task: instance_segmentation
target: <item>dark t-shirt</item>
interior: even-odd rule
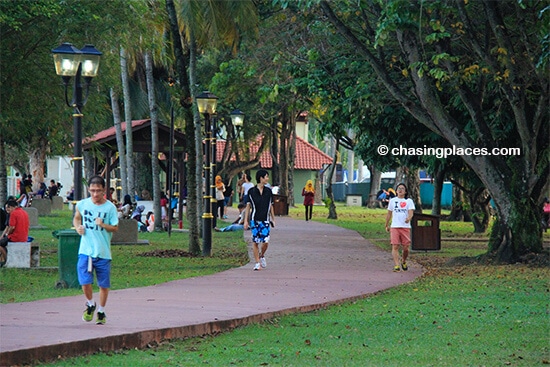
[[[54,186],[49,186],[48,191],[48,195],[51,199],[52,198],[57,195],[58,191],[58,186],[56,185],[52,185]]]
[[[270,207],[271,209],[273,195],[271,189],[267,187],[263,187],[263,191],[260,195],[260,190],[255,186],[248,191],[248,202],[251,206],[251,220],[258,221],[269,221]]]
[[[232,187],[228,185],[226,187],[225,185],[224,197],[230,197],[232,195],[233,191]]]

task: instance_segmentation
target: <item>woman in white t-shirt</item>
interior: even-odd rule
[[[250,188],[254,187],[254,184],[250,182],[248,176],[244,173],[243,176],[244,182],[242,183],[240,195],[240,201],[246,205],[248,201],[248,192]]]
[[[398,272],[402,269],[407,272],[408,268],[406,261],[409,254],[409,249],[411,242],[411,220],[413,216],[415,208],[414,202],[408,196],[408,191],[405,184],[401,183],[396,187],[397,196],[391,199],[388,204],[388,210],[385,225],[386,231],[390,233],[390,237],[392,248],[392,255],[394,262],[394,272]],[[402,248],[402,258],[400,263],[399,252],[400,245]],[[391,228],[390,226],[391,219]]]

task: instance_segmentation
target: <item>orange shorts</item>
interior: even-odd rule
[[[411,229],[409,228],[390,228],[390,240],[392,245],[396,244],[400,244],[406,246],[407,246],[411,244],[411,235],[410,237]]]

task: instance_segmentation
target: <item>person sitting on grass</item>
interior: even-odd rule
[[[239,213],[239,217],[230,225],[226,227],[220,228],[213,228],[218,232],[235,231],[239,231],[244,229],[244,210],[247,206],[243,203],[239,203],[237,209],[238,207]]]

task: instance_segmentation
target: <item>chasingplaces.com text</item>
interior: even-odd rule
[[[379,155],[386,155],[390,154],[396,156],[435,156],[438,158],[444,158],[452,156],[488,156],[492,155],[501,156],[516,156],[521,155],[521,148],[494,148],[490,149],[486,148],[469,148],[471,147],[464,148],[455,146],[442,148],[432,147],[428,147],[425,145],[422,147],[408,147],[401,145],[391,148],[386,145],[379,145],[377,151]]]

